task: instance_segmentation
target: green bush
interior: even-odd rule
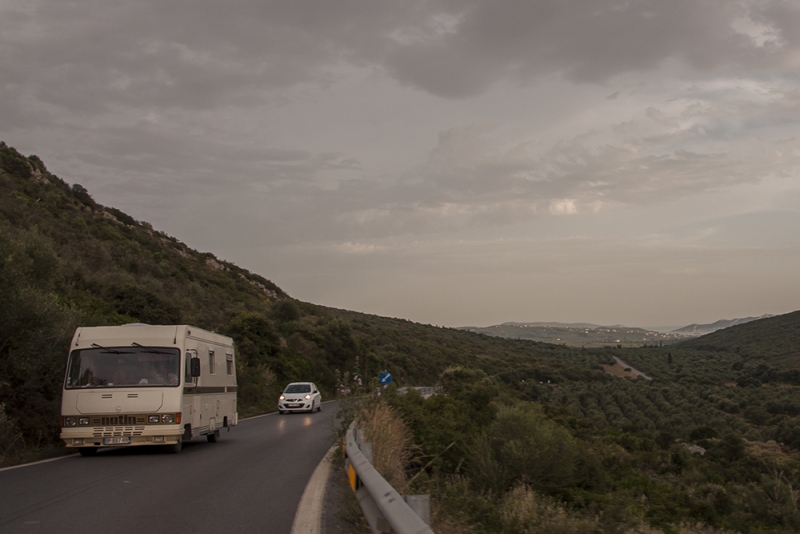
[[[580,447],[569,431],[546,417],[537,406],[527,402],[511,406],[501,406],[498,410],[496,419],[483,434],[476,438],[470,450],[471,458],[468,464],[468,472],[479,489],[500,493],[507,491],[513,484],[521,481],[536,489],[550,491],[571,486],[574,482]]]

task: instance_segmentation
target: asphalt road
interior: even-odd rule
[[[323,411],[312,414],[271,415],[245,420],[229,432],[224,431],[218,444],[198,438],[184,444],[182,452],[176,455],[163,453],[153,446],[101,451],[94,457],[70,456],[62,460],[32,465],[0,472],[0,533],[76,533],[89,534],[234,532],[238,533],[285,534],[290,533],[296,509],[309,478],[334,441],[333,417],[339,404],[323,403]]]

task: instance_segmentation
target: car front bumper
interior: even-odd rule
[[[288,412],[293,411],[309,411],[312,407],[312,402],[306,402],[302,403],[279,403],[278,407],[279,411],[284,411]]]

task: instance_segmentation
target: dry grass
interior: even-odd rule
[[[469,481],[466,477],[456,475],[438,480],[442,484],[441,491],[437,491],[438,497],[431,500],[431,527],[436,534],[460,534],[476,530],[476,525],[471,524],[466,510],[470,508],[475,497],[469,487]]]
[[[474,526],[470,525],[469,521],[462,516],[437,508],[435,503],[432,503],[432,523],[431,527],[436,534],[462,534],[474,530]]]
[[[733,531],[722,529],[717,529],[701,523],[691,525],[691,524],[683,523],[679,529],[678,534],[734,534]]]
[[[591,534],[604,531],[599,518],[568,511],[565,506],[550,497],[537,493],[525,484],[519,484],[507,493],[502,500],[499,510],[504,534]],[[730,531],[711,527],[702,523],[694,524],[683,523],[678,527],[677,534],[734,534]],[[663,534],[662,530],[652,527],[639,518],[620,531],[624,534]]]
[[[761,459],[770,461],[780,466],[787,465],[796,462],[798,458],[798,454],[772,440],[764,442],[751,441],[745,440],[746,451],[752,456]]]
[[[361,413],[357,427],[364,429],[365,435],[365,441],[372,444],[373,459],[372,463],[375,468],[398,492],[403,493],[408,482],[406,468],[413,458],[417,450],[413,443],[412,433],[401,419],[395,415],[393,411],[384,401]]]
[[[582,517],[575,514],[571,514],[560,504],[551,498],[538,493],[525,484],[519,484],[505,495],[500,506],[500,517],[504,528],[503,532],[518,534],[590,534],[597,531],[599,521],[595,518]]]

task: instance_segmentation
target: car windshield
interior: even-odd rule
[[[308,384],[292,384],[287,386],[284,393],[311,393],[311,386]]]
[[[177,386],[179,382],[180,352],[178,348],[131,346],[125,347],[97,347],[71,351],[65,387],[69,389],[81,388]]]

